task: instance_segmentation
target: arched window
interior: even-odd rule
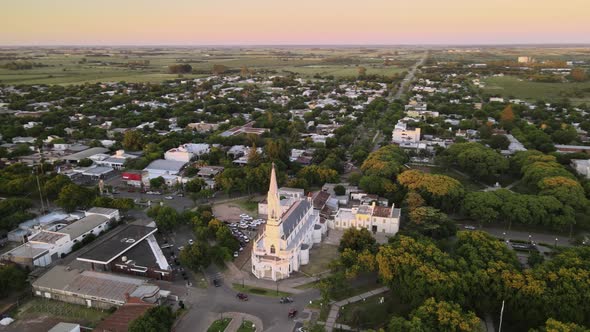
[[[273,254],[275,254],[276,250],[274,245],[271,245],[270,249],[270,253]]]

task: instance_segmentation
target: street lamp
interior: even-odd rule
[[[554,246],[557,247],[558,239],[559,238],[555,238],[555,242]]]
[[[505,243],[507,241],[506,236],[506,232],[501,233],[503,234],[504,239]]]
[[[529,241],[529,243],[532,244],[532,235],[530,234],[528,235]]]

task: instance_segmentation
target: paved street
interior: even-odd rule
[[[200,289],[189,287],[187,293],[180,298],[185,301],[189,309],[187,313],[180,321],[177,326],[177,331],[206,331],[211,322],[222,317],[222,313],[235,312],[248,314],[258,317],[262,322],[264,331],[278,332],[293,331],[297,320],[287,318],[288,310],[295,307],[300,313],[299,318],[302,318],[303,310],[306,304],[320,296],[318,289],[313,289],[291,296],[296,301],[291,304],[279,304],[278,298],[253,295],[249,294],[249,301],[241,301],[236,298],[236,292],[231,287],[231,281],[224,280],[221,287],[210,287],[206,289]],[[221,277],[217,267],[211,266],[204,272],[210,284],[213,279]]]
[[[569,237],[562,235],[557,235],[546,233],[533,232],[517,231],[515,230],[507,231],[503,228],[499,227],[488,227],[484,226],[481,230],[486,232],[497,238],[510,240],[511,239],[516,240],[527,241],[531,240],[536,243],[543,243],[551,245],[557,244],[559,246],[571,247],[572,245],[569,241]],[[461,231],[465,225],[477,226],[472,224],[457,224],[461,229]],[[531,236],[529,240],[529,235]]]
[[[414,79],[417,68],[423,64],[426,60],[428,55],[428,51],[426,51],[422,57],[410,70],[406,76],[401,83],[399,88],[391,100],[399,99],[405,90]]]

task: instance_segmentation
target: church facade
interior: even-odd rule
[[[275,168],[273,164],[269,189],[267,196],[267,220],[264,231],[255,241],[251,252],[252,272],[257,278],[269,279],[275,281],[287,278],[295,271],[299,270],[301,266],[309,263],[309,251],[312,245],[321,241],[321,233],[324,228],[320,223],[319,212],[314,209],[311,197],[297,197],[291,200],[289,205],[281,206],[280,196],[277,184]]]

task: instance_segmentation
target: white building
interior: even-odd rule
[[[293,203],[287,207],[281,206],[274,165],[273,164],[269,189],[267,197],[268,211],[267,221],[264,232],[256,239],[251,253],[252,273],[258,278],[270,279],[275,281],[288,278],[292,272],[299,270],[301,266],[309,263],[309,250],[313,243],[320,243],[322,236],[322,227],[320,223],[319,212],[313,208],[311,197],[294,199]]]
[[[362,205],[350,208],[340,208],[335,216],[332,224],[330,224],[331,228],[340,229],[346,229],[351,227],[364,228],[374,233],[384,233],[393,235],[397,233],[399,229],[401,210],[393,207],[377,206],[374,202],[370,205]]]
[[[176,184],[179,180],[179,174],[181,170],[186,164],[186,162],[180,161],[170,160],[166,160],[158,159],[149,164],[143,171],[142,176],[143,185],[149,187],[149,180],[159,177],[165,178],[166,185],[170,186]]]
[[[165,152],[164,156],[165,160],[180,161],[187,163],[193,159],[194,157],[198,157],[202,155],[210,152],[210,144],[183,144],[177,148],[173,148]]]
[[[420,135],[421,131],[420,128],[412,128],[405,122],[398,122],[395,127],[392,133],[392,141],[399,144],[400,143],[409,142],[416,143],[420,141]]]
[[[68,225],[62,224],[55,224],[45,229],[40,230],[28,237],[28,242],[14,249],[3,255],[3,258],[25,266],[47,266],[62,256],[71,252],[74,244],[80,242],[87,236],[91,234],[98,235],[109,227],[110,218],[100,214],[95,214],[91,212],[85,217]],[[109,215],[113,214],[112,209],[106,209],[111,211]],[[117,216],[119,211],[115,210]]]
[[[575,169],[577,173],[585,177],[590,179],[590,160],[574,159],[572,160],[571,161],[571,166]]]

